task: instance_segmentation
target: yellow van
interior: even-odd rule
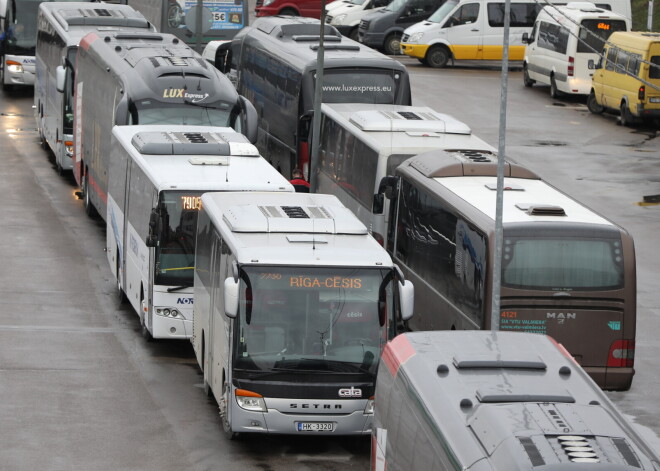
[[[620,121],[622,125],[628,125],[641,119],[660,118],[660,33],[632,32],[614,32],[605,46],[601,58],[592,78],[592,88],[587,101],[588,108],[592,113],[599,114],[606,110],[619,110],[621,114]]]

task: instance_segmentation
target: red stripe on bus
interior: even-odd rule
[[[575,359],[562,344],[558,342],[552,337],[548,335],[546,337],[552,342],[563,355],[571,360],[577,365],[578,365],[578,363]]]
[[[79,46],[87,51],[92,42],[100,38],[99,37],[98,35],[94,33],[89,33],[82,39]]]
[[[416,354],[414,348],[405,335],[400,335],[387,344],[382,356],[382,360],[394,378],[396,375],[400,366]]]
[[[103,201],[106,205],[107,203],[107,193],[104,192],[94,178],[90,177],[88,181],[90,185],[96,192]]]

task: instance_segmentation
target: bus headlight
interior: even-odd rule
[[[364,414],[367,415],[373,415],[374,413],[374,408],[375,404],[374,399],[372,396],[367,402],[367,403],[364,410]]]
[[[332,24],[341,25],[342,25],[347,15],[348,14],[341,14],[333,18]]]
[[[242,408],[246,410],[260,412],[267,412],[264,399],[260,394],[245,390],[241,389],[236,389],[235,394],[238,405]]]
[[[407,42],[411,43],[415,43],[420,42],[423,37],[424,33],[422,32],[417,32],[419,33],[415,33],[410,36]]]
[[[6,62],[7,70],[12,73],[23,73],[24,70],[22,65],[18,62],[11,60],[7,60]]]
[[[65,141],[65,150],[67,157],[72,157],[73,155],[73,142],[71,141]]]
[[[171,317],[176,318],[177,316],[178,318],[180,314],[178,310],[174,309],[171,309],[170,312]]]

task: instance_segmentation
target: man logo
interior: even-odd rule
[[[339,397],[343,397],[346,398],[350,397],[354,398],[358,398],[362,397],[362,393],[361,389],[357,389],[353,387],[349,388],[343,388],[339,390]]]

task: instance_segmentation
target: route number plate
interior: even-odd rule
[[[313,431],[311,432],[320,431],[334,431],[334,423],[330,422],[297,422],[296,424],[298,432]]]

